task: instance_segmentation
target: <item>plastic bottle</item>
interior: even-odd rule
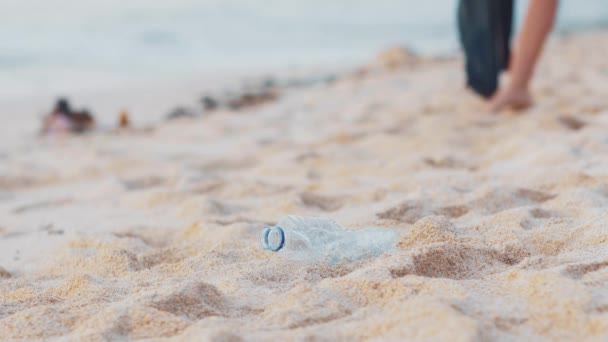
[[[331,264],[337,263],[343,260],[348,260],[352,261],[379,255],[395,247],[396,236],[393,230],[382,228],[370,228],[359,230],[346,230],[332,219],[317,217],[287,216],[280,221],[277,225],[264,228],[261,233],[260,240],[262,247],[268,251],[279,252],[284,256],[292,260],[311,261],[325,260]]]

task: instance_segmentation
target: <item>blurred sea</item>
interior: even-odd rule
[[[252,68],[277,69],[325,64],[349,65],[366,60],[381,48],[398,44],[408,46],[423,54],[436,54],[456,51],[458,44],[455,29],[455,0],[323,0],[175,0],[171,1],[139,0],[70,1],[66,0],[0,0],[0,103],[7,100],[25,99],[36,94],[68,93],[76,89],[104,89],[131,82],[147,82],[221,70],[246,71]],[[562,0],[558,31],[570,31],[605,26],[608,22],[608,7],[605,0]],[[527,1],[518,1],[519,18]]]

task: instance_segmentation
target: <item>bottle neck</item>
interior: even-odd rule
[[[283,228],[279,226],[271,226],[265,228],[262,234],[261,241],[263,248],[270,251],[276,252],[280,250],[284,247],[285,241],[285,234]]]

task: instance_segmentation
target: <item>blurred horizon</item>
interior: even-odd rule
[[[455,28],[455,0],[439,0],[423,2],[412,0],[349,1],[345,0],[298,2],[294,0],[273,1],[245,0],[180,0],[169,2],[136,0],[130,1],[109,0],[102,2],[57,0],[52,2],[40,0],[0,0],[4,9],[0,14],[0,39],[3,43],[0,55],[0,98],[26,98],[34,94],[68,92],[83,88],[95,89],[112,87],[119,83],[146,82],[219,70],[280,69],[324,64],[349,65],[364,61],[383,48],[398,45],[406,46],[421,54],[443,54],[457,51],[458,43]],[[608,10],[603,0],[589,0],[583,3],[572,0],[563,0],[557,25],[559,33],[607,26]],[[526,1],[517,1],[518,18],[525,8]]]

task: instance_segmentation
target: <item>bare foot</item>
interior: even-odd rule
[[[507,88],[505,89],[501,89],[494,95],[490,101],[489,106],[489,110],[494,113],[499,112],[505,109],[509,109],[517,111],[523,110],[529,108],[533,103],[533,101],[529,91],[527,89],[511,88]]]

